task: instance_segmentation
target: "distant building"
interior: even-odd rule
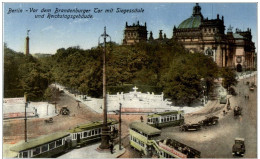
[[[147,31],[146,22],[144,26],[139,24],[139,20],[136,25],[134,22],[133,25],[128,25],[127,21],[126,23],[124,32],[124,36],[123,43],[125,45],[131,45],[141,42],[146,42],[147,40]]]
[[[161,29],[159,32],[159,36],[156,40],[153,36],[153,34],[150,30],[148,41],[147,38],[146,22],[144,26],[139,25],[139,21],[131,26],[128,26],[127,21],[125,26],[123,45],[132,45],[138,43],[142,41],[146,41],[150,43],[166,43],[171,40],[174,39],[182,43],[184,47],[192,53],[197,52],[203,53],[213,58],[213,59],[219,67],[226,67],[235,68],[239,72],[247,69],[256,68],[256,62],[255,45],[252,39],[251,29],[248,28],[245,32],[238,29],[237,28],[234,34],[232,31],[232,26],[228,27],[227,34],[225,34],[224,16],[220,18],[218,13],[216,19],[212,19],[204,18],[201,12],[201,8],[197,2],[193,9],[192,16],[180,23],[178,27],[174,26],[173,31],[173,37],[169,39],[163,33]]]
[[[218,13],[216,19],[212,19],[204,18],[201,12],[201,8],[197,2],[193,9],[193,13],[191,17],[183,21],[177,28],[174,25],[173,32],[173,38],[180,42],[191,52],[200,52],[212,57],[219,67],[227,67],[236,68],[239,72],[245,69],[255,68],[255,46],[252,40],[251,28],[250,30],[248,27],[247,31],[242,31],[237,28],[235,33],[232,32],[232,27],[230,26],[227,31],[227,34],[225,34],[224,18],[223,15],[220,20]]]

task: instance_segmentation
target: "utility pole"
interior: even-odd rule
[[[121,108],[122,104],[120,102],[119,105],[120,103],[119,112],[119,150],[123,149],[121,147]]]
[[[104,33],[100,36],[104,38],[103,58],[103,98],[104,102],[103,113],[103,124],[101,138],[101,144],[98,148],[102,150],[109,149],[110,144],[109,146],[110,131],[107,125],[107,106],[106,89],[106,41],[107,37],[111,37],[107,34],[106,33],[106,27],[104,27]],[[111,38],[110,39],[111,41]]]
[[[24,138],[25,136],[25,142],[27,142],[27,119],[26,108],[28,103],[27,102],[27,96],[26,92],[24,96],[25,100],[25,120],[24,118],[25,122],[25,125],[24,136],[25,134]]]

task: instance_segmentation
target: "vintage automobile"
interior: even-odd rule
[[[244,138],[235,138],[235,143],[232,148],[232,152],[233,156],[244,156],[245,151],[246,151],[244,142]]]
[[[180,126],[180,131],[197,131],[201,129],[201,125],[199,123],[197,124],[184,124]]]
[[[53,118],[51,118],[43,120],[46,122],[44,123],[53,123]]]
[[[203,126],[207,126],[214,125],[218,124],[218,121],[219,117],[215,116],[211,116],[209,117],[205,117],[207,118],[199,122],[200,125]]]
[[[242,115],[242,108],[238,106],[235,106],[234,111],[234,116],[237,116]]]
[[[70,113],[69,109],[65,106],[63,106],[60,111],[60,114],[63,115],[69,115]]]

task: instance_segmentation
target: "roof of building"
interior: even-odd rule
[[[45,135],[35,139],[29,140],[28,142],[24,142],[15,146],[10,149],[12,151],[19,152],[21,151],[30,149],[50,142],[64,137],[69,135],[69,133],[67,132],[58,132],[53,134],[47,135]]]
[[[242,35],[235,33],[233,33],[233,37],[236,39],[243,39],[244,37]]]
[[[191,17],[183,21],[178,27],[179,29],[192,28],[198,28],[201,24],[202,17],[199,15],[194,15],[196,16],[191,16]]]
[[[203,20],[203,15],[201,13],[201,8],[197,2],[196,4],[193,8],[193,13],[191,17],[183,21],[178,27],[179,29],[194,28],[198,28],[201,24],[202,18]]]
[[[137,129],[137,130],[142,132],[148,135],[154,135],[162,133],[160,132],[162,131],[149,125],[143,122],[134,122],[130,124],[130,128],[132,128]]]

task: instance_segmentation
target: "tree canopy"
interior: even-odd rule
[[[132,85],[140,86],[142,90],[151,91],[162,90],[168,98],[182,104],[186,103],[190,104],[196,99],[200,97],[202,89],[201,83],[201,79],[204,78],[207,86],[207,92],[211,91],[214,79],[218,76],[218,67],[211,58],[200,53],[190,54],[182,45],[175,41],[170,41],[166,43],[141,43],[132,46],[118,45],[109,42],[106,49],[107,60],[106,58],[107,65],[106,69],[108,92],[112,91],[127,90],[123,88]],[[44,93],[46,98],[50,96],[50,90],[46,90],[49,84],[53,82],[57,82],[75,91],[94,97],[102,97],[102,83],[103,47],[99,46],[88,50],[84,50],[77,46],[76,47],[62,48],[58,49],[54,55],[45,57],[36,58],[17,53],[5,46],[5,97],[15,96],[10,94],[10,90],[20,89],[24,92],[28,92],[31,98],[36,100],[42,98]]]

